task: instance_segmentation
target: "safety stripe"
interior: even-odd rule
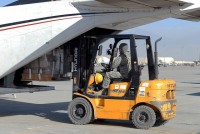
[[[25,27],[35,25],[46,23],[51,22],[62,20],[72,19],[79,18],[83,18],[80,16],[76,16],[72,17],[68,18],[70,17],[67,18],[63,18],[51,20],[42,21],[38,22],[25,24],[21,25],[13,26],[1,29],[0,30],[1,31],[9,30],[17,28]]]
[[[46,17],[34,19],[22,21],[10,23],[0,25],[0,31],[10,30],[11,29],[23,27],[28,26],[40,24],[45,23],[56,21],[69,19],[80,18],[83,16],[91,15],[102,14],[115,13],[117,12],[98,12],[96,13],[82,13],[72,14],[68,14],[53,16]],[[63,18],[63,17],[67,17],[68,18]],[[31,23],[31,22],[35,22],[36,23]]]

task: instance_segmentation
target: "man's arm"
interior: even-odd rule
[[[118,57],[114,58],[111,68],[114,69],[115,69],[120,65],[121,61],[121,57]]]

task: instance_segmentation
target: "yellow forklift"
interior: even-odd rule
[[[82,125],[90,123],[97,119],[130,120],[137,129],[147,129],[154,126],[159,126],[165,124],[169,120],[175,117],[176,113],[176,101],[175,92],[176,84],[174,80],[166,79],[158,79],[157,76],[158,72],[154,61],[150,37],[141,35],[124,34],[122,35],[113,35],[95,36],[84,37],[84,40],[78,45],[73,46],[73,94],[72,100],[68,107],[68,115],[71,122],[78,125]],[[112,80],[107,90],[102,89],[102,83],[105,72],[113,71],[111,67],[113,60],[117,55],[117,46],[124,41],[129,45],[131,62],[131,76],[129,80],[117,79]],[[136,48],[137,40],[142,40],[145,42],[147,55],[149,79],[150,80],[140,81],[141,70],[141,66],[139,66]],[[101,57],[103,48],[106,43],[102,43],[110,39],[114,41],[113,45],[110,45],[107,52],[109,60],[109,64],[102,63],[103,69],[97,71],[97,57]]]

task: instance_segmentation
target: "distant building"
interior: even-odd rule
[[[110,56],[97,56],[96,59],[96,66],[98,66],[102,63],[109,64],[110,58]]]
[[[171,65],[178,66],[192,66],[200,64],[200,60],[198,63],[193,61],[177,61],[172,57],[158,57],[158,65],[161,66],[173,66]],[[99,64],[104,63],[108,64],[110,59],[110,56],[97,56],[96,66],[97,65],[101,65]],[[147,62],[147,57],[139,57],[138,60],[138,64],[141,65],[145,65],[149,64]]]
[[[180,65],[189,66],[194,66],[195,64],[195,62],[191,61],[175,61],[175,65],[177,65],[182,66]]]
[[[169,65],[173,65],[175,61],[174,58],[170,57],[158,57],[158,64]]]
[[[175,61],[174,58],[170,57],[158,57],[158,65],[173,65]],[[147,57],[139,57],[138,60],[139,65],[147,65]]]
[[[200,61],[194,61],[195,65],[199,66],[200,65]]]
[[[141,65],[147,65],[147,57],[139,57],[138,60],[138,64]]]

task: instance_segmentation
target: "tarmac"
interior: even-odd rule
[[[34,93],[26,93],[16,94],[16,99],[11,95],[0,95],[0,134],[156,134],[160,133],[169,134],[200,134],[200,67],[183,67],[179,66],[173,67],[159,67],[159,78],[169,78],[174,79],[177,83],[177,88],[176,92],[177,100],[177,116],[173,119],[169,121],[166,125],[158,127],[153,127],[147,130],[140,130],[133,127],[131,121],[100,120],[90,124],[86,125],[75,125],[70,122],[67,113],[67,109],[68,105],[72,98],[72,85],[70,81],[46,82],[36,82],[37,84],[50,85],[55,86],[57,90],[51,91],[42,92]],[[147,79],[147,70],[145,66],[142,75],[142,79]]]

